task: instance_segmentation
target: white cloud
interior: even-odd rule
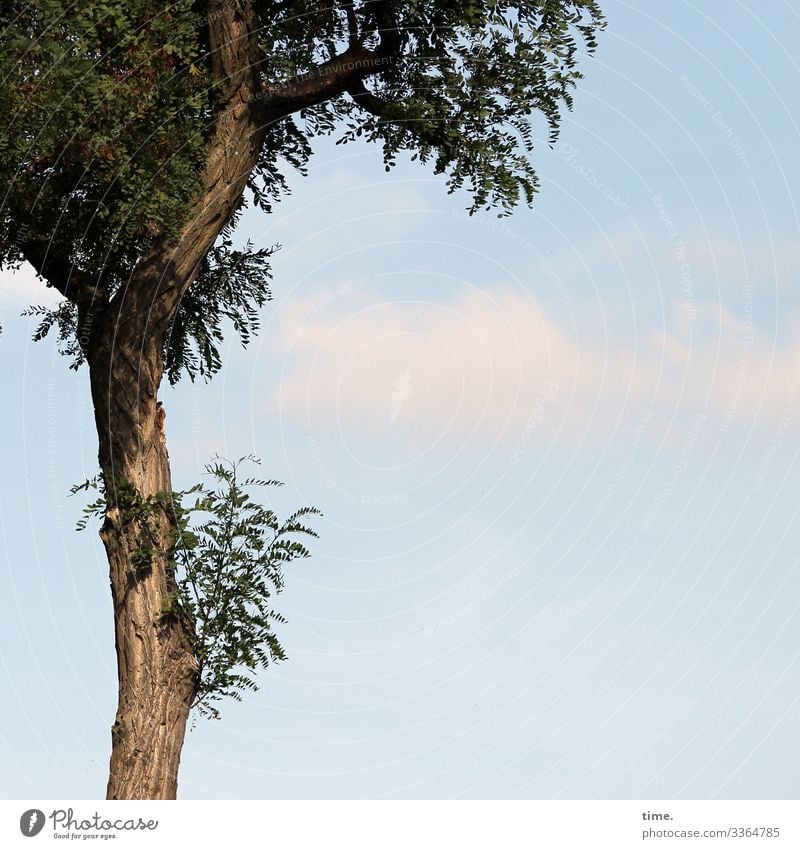
[[[675,304],[667,326],[643,329],[604,314],[574,327],[546,315],[528,295],[504,287],[481,291],[470,288],[448,302],[376,301],[364,290],[324,302],[314,297],[292,303],[283,313],[273,343],[286,367],[282,382],[269,398],[270,409],[314,429],[330,424],[364,436],[403,433],[429,443],[450,433],[463,439],[473,434],[518,440],[528,429],[549,436],[607,435],[619,420],[639,420],[644,410],[657,410],[657,421],[668,422],[675,415],[704,412],[725,429],[738,422],[760,421],[770,427],[784,414],[800,379],[800,343],[778,348],[773,336],[714,303],[697,304],[691,321],[683,304]]]

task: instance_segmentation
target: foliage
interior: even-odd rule
[[[175,384],[184,372],[193,381],[198,374],[207,379],[217,372],[222,366],[219,345],[223,340],[222,319],[227,319],[238,334],[243,347],[260,328],[259,310],[272,297],[268,284],[272,277],[269,267],[269,259],[277,248],[257,249],[249,242],[241,249],[234,249],[231,237],[232,226],[227,228],[204,260],[197,281],[184,296],[168,333],[165,345],[166,372],[171,383]]]
[[[185,373],[193,382],[198,375],[208,380],[223,366],[219,347],[224,338],[222,322],[227,319],[244,347],[260,329],[260,310],[272,297],[268,282],[273,278],[268,261],[279,246],[257,249],[249,241],[242,249],[234,249],[231,235],[232,227],[228,227],[204,260],[196,282],[182,299],[165,340],[164,357],[166,375],[173,386]],[[80,332],[79,310],[72,301],[64,301],[53,307],[35,305],[23,311],[22,316],[39,318],[39,322],[33,334],[34,341],[41,341],[52,331],[56,332],[58,351],[71,359],[70,368],[77,370],[85,361],[85,352],[79,340],[88,338],[88,330]]]
[[[87,279],[110,292],[126,278],[147,245],[148,237],[174,231],[186,214],[187,206],[198,186],[198,172],[204,162],[204,130],[208,115],[208,75],[199,59],[201,19],[192,0],[179,0],[166,8],[149,0],[106,0],[89,4],[60,2],[56,0],[9,0],[0,13],[0,96],[7,114],[0,140],[0,171],[4,179],[4,197],[0,213],[0,264],[13,264],[38,249],[58,259],[71,276],[73,293]]]
[[[71,495],[92,489],[100,493],[97,499],[84,507],[82,516],[77,525],[77,530],[84,531],[91,517],[103,518],[115,524],[120,533],[132,528],[136,535],[136,547],[129,551],[129,562],[134,575],[139,578],[143,577],[149,572],[154,558],[161,555],[169,564],[173,562],[173,549],[182,532],[180,528],[166,549],[162,541],[160,519],[165,513],[172,527],[176,524],[176,510],[180,510],[180,499],[186,494],[182,492],[160,492],[143,498],[134,484],[118,475],[109,481],[102,476],[96,476],[70,488]]]
[[[21,312],[24,317],[34,317],[40,319],[33,336],[33,341],[42,341],[52,330],[56,329],[58,350],[62,354],[71,358],[70,368],[77,370],[84,361],[84,355],[79,341],[80,337],[78,330],[78,309],[71,301],[64,301],[53,307],[48,307],[41,305],[35,305]]]
[[[252,501],[247,488],[280,485],[277,481],[253,478],[239,479],[239,464],[219,461],[206,467],[218,488],[194,488],[198,495],[194,505],[181,511],[180,523],[184,528],[190,515],[206,517],[183,536],[182,543],[176,550],[181,602],[197,623],[198,634],[196,653],[201,672],[201,684],[195,703],[201,713],[216,717],[218,712],[212,703],[227,695],[239,700],[240,689],[257,689],[253,678],[246,673],[285,658],[285,653],[271,626],[286,620],[271,608],[271,597],[284,589],[283,567],[294,559],[308,557],[309,551],[293,537],[317,534],[304,523],[308,516],[320,514],[315,508],[300,508],[282,523],[272,510]]]
[[[310,556],[306,547],[295,538],[299,535],[318,536],[306,523],[307,518],[320,513],[314,508],[302,508],[281,522],[273,511],[253,500],[248,489],[281,485],[278,481],[239,476],[243,461],[259,462],[251,455],[233,463],[219,459],[205,467],[214,484],[209,487],[198,484],[183,492],[160,493],[143,500],[129,483],[114,481],[114,505],[120,510],[120,524],[138,523],[140,544],[131,558],[132,569],[141,576],[156,553],[165,558],[174,580],[174,592],[161,614],[169,617],[179,610],[193,619],[195,630],[194,652],[199,668],[199,686],[193,706],[202,715],[218,719],[220,713],[215,703],[227,696],[240,701],[242,689],[257,690],[252,673],[287,656],[272,626],[286,621],[272,606],[272,600],[284,587],[284,567],[293,560]],[[85,528],[89,517],[105,515],[111,502],[107,495],[108,488],[98,477],[72,488],[72,494],[89,489],[100,490],[100,497],[86,507],[78,529]],[[167,511],[175,528],[167,551],[160,546],[156,521],[161,511]]]
[[[576,2],[510,0],[456,0],[452,2],[397,2],[388,4],[398,25],[400,44],[399,59],[388,67],[371,91],[382,105],[368,121],[359,120],[357,110],[349,110],[345,142],[363,134],[368,140],[381,142],[387,172],[402,151],[411,151],[414,158],[433,163],[435,174],[447,174],[448,192],[468,186],[473,198],[469,212],[497,207],[506,215],[522,198],[530,204],[539,184],[529,156],[535,145],[529,115],[539,111],[549,124],[549,143],[556,141],[562,106],[572,107],[571,90],[581,75],[577,68],[578,41],[575,36],[581,36],[590,52],[595,46],[595,30],[603,24],[599,9],[594,1]]]
[[[224,79],[219,77],[209,45],[212,22],[238,6],[223,0],[180,0],[166,5],[147,0],[105,0],[85,5],[52,0],[6,0],[0,10],[0,95],[9,116],[0,138],[0,171],[6,184],[0,211],[0,268],[27,260],[72,301],[100,309],[126,282],[154,240],[167,240],[185,221],[209,152],[207,144]],[[536,139],[529,115],[541,113],[550,128],[544,141],[554,141],[564,107],[570,107],[582,44],[590,53],[604,21],[596,0],[252,0],[257,16],[261,93],[273,91],[300,75],[321,75],[324,64],[359,46],[380,55],[380,66],[326,100],[269,123],[244,201],[269,211],[288,190],[287,168],[305,173],[315,137],[336,134],[341,144],[361,138],[381,145],[387,171],[406,153],[446,175],[448,191],[470,190],[472,210],[494,207],[506,215],[518,202],[531,202],[539,181],[529,158]],[[255,312],[268,298],[268,251],[231,247],[229,226],[203,265],[171,327],[167,348],[168,378],[210,376],[219,368],[220,319],[231,319],[245,342],[258,327]],[[67,339],[78,321],[71,306],[45,317],[44,328],[58,327],[62,349],[79,365],[82,351]]]
[[[392,49],[365,98],[342,96],[303,111],[297,124],[291,117],[283,123],[288,127],[280,147],[268,145],[250,184],[257,190],[260,176],[275,196],[276,150],[291,150],[293,166],[303,168],[310,152],[304,141],[345,128],[337,142],[346,143],[360,137],[382,144],[385,169],[390,171],[403,151],[434,166],[435,173],[447,174],[448,192],[467,186],[474,197],[470,211],[497,206],[506,214],[522,199],[530,203],[539,184],[529,158],[534,142],[529,116],[539,111],[549,124],[549,143],[556,141],[562,106],[572,107],[571,89],[582,76],[577,66],[580,38],[590,53],[596,48],[596,33],[605,23],[596,0],[372,0],[358,4],[298,0],[290,3],[257,2],[263,29],[264,74],[267,81],[281,81],[331,59],[356,38],[372,49],[383,39],[392,41]]]

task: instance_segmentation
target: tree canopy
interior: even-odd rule
[[[0,206],[0,265],[13,267],[26,259],[67,301],[43,315],[39,336],[55,326],[74,365],[81,363],[88,341],[80,323],[106,308],[150,252],[173,241],[187,221],[208,176],[210,147],[222,114],[248,112],[257,131],[257,153],[246,175],[246,191],[230,209],[221,236],[196,266],[164,342],[168,377],[211,375],[219,368],[220,319],[230,318],[244,341],[258,328],[258,310],[269,297],[269,249],[236,249],[230,236],[238,215],[248,202],[269,212],[287,189],[287,169],[305,170],[314,137],[334,134],[342,144],[360,137],[381,145],[387,171],[404,151],[446,176],[448,191],[469,190],[472,211],[490,206],[505,214],[521,201],[530,202],[539,185],[530,157],[535,141],[529,115],[542,114],[553,142],[564,106],[569,108],[582,44],[591,53],[603,18],[595,0],[367,0],[363,2],[184,0],[162,5],[148,0],[104,0],[90,4],[37,0],[8,0],[0,13],[0,97],[7,106],[7,123],[0,137],[0,170],[9,177]],[[231,62],[230,51],[247,51]]]

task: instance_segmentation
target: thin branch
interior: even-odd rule
[[[104,291],[81,277],[71,264],[51,250],[51,246],[31,240],[19,242],[19,247],[25,259],[43,279],[71,302],[79,306],[87,306],[94,303],[101,305],[105,302],[106,296]]]
[[[320,65],[281,84],[267,84],[262,87],[262,95],[257,110],[258,119],[265,125],[273,123],[302,109],[323,103],[345,93],[353,86],[386,69],[396,57],[401,46],[400,32],[395,18],[382,3],[371,12],[378,27],[379,44],[373,51],[362,46],[366,36],[366,31],[353,43],[353,33],[358,31],[353,7],[351,2],[346,5],[351,39],[350,47],[343,53]]]
[[[346,2],[344,6],[347,18],[349,37],[349,46],[351,49],[363,44],[364,36],[359,34],[358,23],[352,2]]]
[[[283,84],[264,86],[264,96],[257,108],[259,120],[265,125],[273,123],[302,109],[323,103],[346,92],[351,85],[367,76],[380,72],[392,60],[378,51],[373,51],[357,46],[306,72],[298,75]]]
[[[347,88],[347,92],[359,106],[377,117],[385,121],[393,120],[389,117],[390,110],[390,105],[395,105],[382,100],[367,89],[362,80],[356,80]]]

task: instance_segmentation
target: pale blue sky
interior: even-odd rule
[[[798,180],[797,63],[800,17],[788,2],[605,3],[609,24],[563,125],[560,146],[535,153],[543,188],[534,205],[507,219],[462,217],[467,197],[446,195],[441,178],[407,161],[387,176],[376,148],[319,143],[310,173],[271,217],[248,213],[240,231],[258,244],[282,243],[262,335],[244,352],[232,337],[224,371],[209,386],[185,384],[163,391],[176,486],[190,485],[211,455],[259,454],[268,474],[287,482],[274,501],[282,512],[309,502],[325,511],[312,559],[292,567],[280,605],[290,621],[281,631],[291,660],[259,676],[260,692],[223,707],[222,722],[198,721],[183,750],[181,798],[386,797],[797,798],[798,620],[800,531],[796,482],[800,405]],[[3,797],[99,797],[105,785],[117,683],[106,563],[94,531],[73,532],[82,504],[65,496],[70,486],[95,473],[96,449],[85,372],[72,373],[51,342],[33,344],[20,308],[47,295],[23,272],[0,286],[6,455],[0,502],[0,791]]]

